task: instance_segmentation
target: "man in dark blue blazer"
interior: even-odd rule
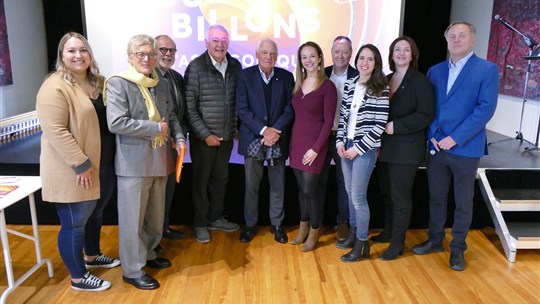
[[[358,71],[353,67],[349,63],[353,52],[351,40],[345,36],[337,36],[333,41],[331,52],[333,64],[325,68],[325,74],[336,86],[338,97],[336,112],[328,146],[329,152],[327,156],[319,182],[319,195],[324,204],[326,195],[327,183],[330,167],[331,160],[333,159],[336,166],[337,198],[337,205],[338,213],[336,217],[337,227],[336,239],[343,242],[347,237],[349,230],[349,203],[342,172],[341,165],[341,159],[336,150],[336,134],[339,118],[339,108],[341,104],[341,98],[345,81],[358,75]]]
[[[434,87],[436,102],[435,118],[429,127],[427,136],[430,153],[427,164],[427,170],[430,198],[429,204],[430,214],[428,240],[413,247],[413,253],[424,254],[443,251],[444,230],[447,213],[447,201],[449,187],[453,176],[455,201],[454,222],[452,228],[453,239],[450,243],[450,269],[461,271],[467,267],[463,254],[467,247],[465,240],[472,220],[474,187],[480,157],[487,153],[486,125],[495,112],[498,96],[499,71],[496,65],[478,57],[472,52],[476,30],[472,24],[460,20],[450,24],[445,33],[451,58],[430,68],[427,75]]]
[[[285,243],[289,240],[281,225],[284,217],[285,162],[288,156],[288,149],[289,129],[293,119],[293,110],[291,105],[292,91],[294,87],[294,79],[292,73],[274,66],[277,60],[278,50],[276,43],[270,39],[264,39],[259,42],[256,52],[258,65],[244,69],[238,76],[236,94],[236,106],[239,123],[239,139],[238,154],[245,156],[245,190],[244,213],[246,225],[240,237],[240,242],[250,242],[256,233],[255,228],[258,218],[259,189],[265,161],[268,165],[268,176],[270,184],[270,191],[269,212],[271,223],[271,230],[277,242]]]

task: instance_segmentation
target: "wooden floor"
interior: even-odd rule
[[[173,267],[162,270],[147,270],[161,282],[161,288],[153,291],[142,291],[122,282],[121,268],[95,270],[94,273],[112,282],[113,286],[107,291],[94,293],[73,291],[69,286],[69,276],[59,257],[56,245],[58,226],[40,226],[43,256],[53,260],[55,276],[49,280],[45,266],[9,295],[7,303],[198,303],[484,303],[540,303],[540,250],[518,250],[516,263],[511,263],[506,260],[493,229],[471,231],[468,238],[469,248],[465,256],[470,266],[463,272],[451,271],[448,266],[449,251],[418,257],[410,252],[410,246],[425,240],[426,230],[409,230],[407,237],[407,250],[404,256],[394,261],[382,261],[377,258],[386,249],[387,244],[374,244],[369,259],[355,263],[342,263],[339,258],[346,252],[335,247],[334,234],[329,228],[322,237],[320,245],[314,252],[303,253],[298,246],[276,243],[267,227],[261,227],[253,241],[248,244],[239,243],[239,233],[212,232],[213,241],[207,244],[197,243],[190,232],[185,240],[165,240],[161,242],[167,250],[163,256],[172,260]],[[32,242],[13,235],[9,235],[16,279],[31,266],[34,252]],[[118,256],[117,226],[107,226],[102,229],[102,250],[109,255]],[[0,293],[7,289],[7,281],[4,267],[0,267]],[[31,226],[9,226],[13,229],[31,233]],[[296,227],[287,227],[289,238],[295,235]],[[190,231],[188,226],[179,228],[184,231]],[[447,250],[449,235],[444,245]]]

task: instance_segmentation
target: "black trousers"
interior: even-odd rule
[[[192,182],[192,196],[194,207],[194,227],[207,227],[209,222],[213,222],[220,218],[223,214],[224,199],[226,192],[229,170],[229,161],[233,146],[233,141],[222,141],[220,146],[209,146],[203,141],[190,136],[190,154],[192,162],[193,173]]]
[[[406,232],[409,226],[412,213],[412,208],[413,204],[412,197],[412,190],[416,173],[418,168],[418,164],[399,164],[381,162],[377,163],[380,187],[385,203],[385,224],[384,231],[391,235],[391,243],[395,246],[403,247],[405,242]]]

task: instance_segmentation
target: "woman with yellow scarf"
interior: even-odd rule
[[[118,185],[118,204],[119,248],[122,264],[124,281],[140,289],[159,289],[159,282],[144,272],[143,267],[166,268],[171,266],[170,260],[159,258],[153,250],[161,241],[164,216],[165,190],[168,168],[173,165],[170,148],[166,146],[171,136],[174,136],[178,153],[185,144],[185,139],[178,120],[172,109],[172,98],[166,82],[160,82],[154,68],[156,61],[156,41],[149,35],[136,35],[129,40],[127,51],[130,66],[127,71],[114,75],[107,80],[105,90],[108,126],[111,132],[116,134],[116,170]]]

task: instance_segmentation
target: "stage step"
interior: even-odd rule
[[[495,197],[499,204],[500,211],[540,211],[540,189],[492,189]]]
[[[522,249],[533,249],[540,248],[540,223],[526,222],[507,222],[507,226],[510,234],[516,243],[517,248]]]
[[[522,169],[518,170],[500,169],[495,169],[491,170],[481,170],[478,172],[480,188],[494,223],[496,233],[498,234],[507,257],[510,262],[515,262],[517,249],[540,249],[540,217],[538,214],[540,210],[540,170],[536,169]],[[530,218],[529,222],[507,220],[503,215],[504,211],[507,218]],[[520,212],[526,212],[528,216],[521,216]]]

